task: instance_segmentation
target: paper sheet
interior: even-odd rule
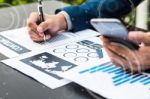
[[[20,55],[31,51],[44,49],[48,47],[58,46],[66,43],[79,40],[84,38],[91,37],[98,35],[100,34],[96,32],[91,30],[85,30],[80,32],[74,33],[68,32],[62,33],[50,40],[46,42],[40,44],[38,43],[33,42],[30,38],[28,34],[27,28],[25,27],[22,28],[13,30],[5,31],[0,33],[0,49],[1,49],[0,53],[5,55],[6,56],[10,58],[15,57]]]
[[[110,62],[106,60],[104,61],[98,61],[102,64],[98,65],[88,66],[89,65],[84,66],[80,66],[76,67],[73,69],[64,73],[60,74],[60,76],[75,82],[84,87],[87,88],[88,92],[94,97],[98,97],[97,95],[92,92],[94,92],[108,99],[150,99],[150,74],[146,73],[138,74],[132,74],[122,70],[121,68],[115,66]]]
[[[4,63],[11,67],[16,69],[31,77],[32,77],[43,84],[53,89],[67,84],[73,81],[92,91],[109,99],[150,99],[150,74],[145,73],[132,75],[128,72],[124,71],[120,68],[115,66],[110,62],[108,57],[105,51],[103,50],[100,39],[96,37],[91,38],[83,39],[77,42],[73,42],[64,44],[60,46],[50,48],[40,51],[34,51],[27,54],[22,55],[19,57],[2,61]],[[90,91],[88,92],[94,97],[98,97],[95,94]],[[97,49],[99,49],[98,53],[100,54],[97,54]]]
[[[99,61],[104,61],[102,60],[106,58],[103,55],[102,45],[98,43],[100,43],[100,39],[98,37],[94,37],[92,38],[84,39],[80,41],[76,42],[71,42],[57,47],[49,48],[44,50],[38,51],[33,51],[29,53],[21,55],[20,57],[15,58],[2,61],[4,63],[11,67],[16,69],[33,78],[45,85],[53,89],[53,88],[57,88],[64,85],[68,84],[70,81],[64,79],[59,76],[58,75],[58,74],[62,74],[67,71],[69,71],[79,66],[87,66],[95,64],[99,64]],[[96,49],[99,49],[99,55],[97,54]]]

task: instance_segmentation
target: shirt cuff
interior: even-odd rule
[[[72,29],[72,23],[70,17],[68,13],[64,11],[62,11],[58,13],[62,13],[65,17],[67,22],[68,30],[68,31]]]

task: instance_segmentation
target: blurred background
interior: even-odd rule
[[[125,21],[131,25],[136,25],[136,27],[139,27],[145,29],[149,29],[150,31],[150,2],[149,0],[145,0],[141,5],[140,3],[140,6],[135,10],[124,18]],[[23,5],[25,4],[37,2],[37,0],[0,0],[0,8],[8,7],[5,5],[8,4],[12,6]],[[67,3],[71,5],[78,5],[84,2],[86,0],[58,0],[56,1],[61,1]]]

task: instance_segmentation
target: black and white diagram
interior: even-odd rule
[[[20,61],[24,62],[24,63],[29,65],[37,69],[42,71],[43,72],[44,72],[57,79],[59,80],[63,79],[61,77],[57,76],[57,73],[64,72],[69,70],[75,67],[76,67],[76,65],[67,61],[64,60],[53,55],[46,52],[39,54],[34,56],[23,59]]]
[[[76,42],[69,43],[62,45],[54,47],[50,47],[46,49],[41,50],[38,50],[34,52],[28,53],[12,59],[5,60],[2,62],[13,68],[18,70],[34,79],[47,86],[53,89],[63,86],[71,82],[70,80],[64,78],[64,74],[75,69],[75,68],[80,67],[94,66],[105,60],[105,53],[102,52],[104,52],[101,43],[99,43],[99,38],[95,37],[91,38],[91,40],[84,40]]]
[[[88,40],[81,40],[83,41],[76,42],[69,44],[68,44],[61,46],[52,48],[51,52],[49,52],[57,56],[62,58],[63,59],[71,61],[71,62],[76,64],[80,66],[89,65],[91,64],[92,65],[96,63],[100,63],[98,62],[102,59],[104,59],[103,51],[102,47],[103,49],[102,45],[96,42],[95,42]],[[100,39],[96,38],[94,39],[98,40]]]

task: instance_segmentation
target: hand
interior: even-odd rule
[[[110,40],[102,36],[100,37],[103,42],[104,47],[108,55],[113,63],[117,65],[115,66],[120,66],[125,69],[128,69],[135,72],[138,71],[150,69],[150,45],[149,47],[150,43],[150,33],[138,32],[130,32],[128,38],[132,41],[136,42],[141,43],[140,46],[141,47],[137,50],[132,50],[128,48],[127,47],[120,44],[119,44],[109,41]]]
[[[47,41],[49,39],[56,35],[59,31],[62,31],[67,29],[67,24],[65,18],[63,14],[59,13],[56,15],[52,15],[52,16],[45,14],[44,13],[45,21],[41,23],[38,25],[39,20],[39,16],[38,13],[34,13],[36,12],[32,13],[31,14],[28,20],[27,21],[27,25],[29,34],[31,39],[36,42],[40,42],[44,41],[44,34]],[[46,30],[46,36],[44,33]]]

